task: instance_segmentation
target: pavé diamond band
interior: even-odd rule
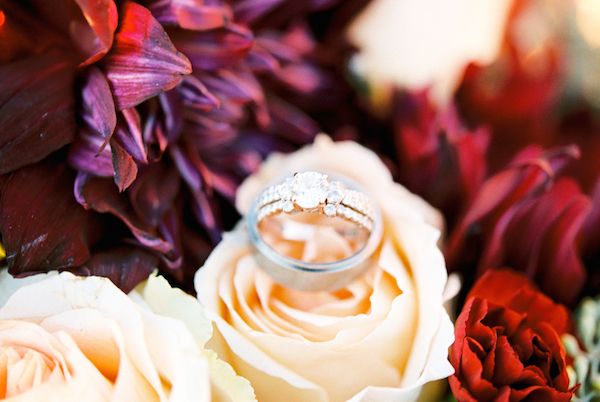
[[[265,189],[256,199],[247,216],[247,223],[250,239],[256,251],[255,255],[261,268],[269,274],[277,281],[287,286],[303,290],[331,290],[342,287],[355,278],[370,266],[370,260],[381,240],[382,232],[381,213],[370,197],[346,180],[331,180],[327,175],[317,172],[303,172]],[[352,255],[341,260],[326,262],[307,262],[280,254],[265,242],[260,230],[260,223],[270,216],[292,214],[298,213],[316,214],[331,217],[338,217],[352,223],[358,229],[365,230],[368,234],[366,242]]]

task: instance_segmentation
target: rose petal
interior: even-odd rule
[[[121,23],[114,42],[111,52],[103,59],[102,64],[108,80],[111,85],[117,106],[119,110],[130,108],[159,93],[174,88],[181,80],[183,75],[191,74],[191,66],[189,60],[181,53],[176,50],[167,34],[147,9],[133,2],[127,1],[122,9]]]
[[[89,247],[94,239],[92,235],[92,216],[77,204],[72,197],[73,174],[63,165],[58,165],[52,162],[45,162],[21,169],[3,178],[0,202],[0,231],[3,245],[6,250],[6,261],[12,275],[68,268],[83,264],[90,256]]]
[[[56,150],[69,143],[74,139],[75,131],[73,84],[75,66],[68,56],[58,51],[53,50],[45,53],[8,64],[0,66],[0,75],[2,82],[2,91],[0,91],[0,175],[31,163],[37,162]]]

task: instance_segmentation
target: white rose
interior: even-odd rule
[[[346,176],[360,185],[374,197],[382,209],[385,229],[383,242],[373,267],[366,275],[341,290],[333,292],[306,293],[285,288],[273,282],[255,263],[243,224],[228,233],[196,275],[195,285],[199,298],[216,323],[217,337],[210,345],[241,375],[250,380],[260,401],[409,401],[416,400],[424,384],[449,376],[453,370],[447,359],[447,349],[453,341],[453,326],[444,309],[443,293],[447,278],[443,257],[436,243],[440,235],[441,216],[423,201],[393,181],[389,172],[374,153],[352,142],[333,143],[329,138],[320,135],[315,144],[290,155],[274,155],[265,162],[261,169],[240,187],[237,199],[238,209],[244,214],[258,192],[269,184],[298,171],[314,170]],[[317,235],[313,244],[304,247],[314,253],[314,248],[341,247],[334,241],[324,243],[325,237]]]
[[[0,397],[13,401],[125,401],[129,402],[166,401],[176,402],[211,401],[211,385],[230,382],[234,391],[244,387],[243,381],[230,370],[219,368],[226,363],[219,362],[200,346],[211,336],[212,330],[210,322],[195,299],[176,289],[172,289],[164,279],[152,277],[128,297],[107,279],[95,277],[80,278],[69,273],[36,275],[25,279],[14,279],[5,271],[0,271],[0,379]],[[186,324],[180,319],[187,315],[194,316],[194,321]],[[219,373],[216,379],[208,373]]]

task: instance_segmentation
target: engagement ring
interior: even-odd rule
[[[256,199],[247,217],[247,224],[251,241],[256,250],[255,254],[260,266],[277,281],[287,286],[303,290],[331,290],[342,287],[362,273],[369,267],[371,258],[380,243],[382,232],[381,213],[370,197],[349,181],[341,178],[333,180],[326,174],[309,171],[299,173],[265,189]],[[299,214],[311,215],[323,218],[324,223],[331,219],[341,219],[350,224],[350,230],[344,231],[343,236],[366,239],[357,248],[354,254],[340,260],[322,262],[306,261],[279,253],[266,241],[260,227],[270,218],[288,219]]]

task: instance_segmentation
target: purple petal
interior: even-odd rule
[[[108,143],[115,129],[117,120],[116,116],[115,107],[110,88],[102,72],[97,67],[93,67],[88,70],[85,81],[82,88],[82,117],[88,124],[93,129],[99,133],[104,140],[100,145],[98,152],[100,152]]]
[[[136,178],[138,170],[137,165],[131,155],[121,147],[121,145],[115,140],[111,140],[112,160],[114,171],[114,180],[120,192],[122,192],[132,184]]]
[[[174,47],[168,35],[147,9],[133,2],[127,1],[123,7],[121,23],[111,52],[103,59],[102,64],[108,80],[112,87],[117,106],[119,110],[130,108],[162,92],[173,88],[180,82],[183,76],[191,73],[191,66],[189,60]]]
[[[148,162],[147,155],[147,150],[143,138],[140,116],[138,112],[133,108],[123,110],[116,129],[114,137],[125,150],[138,162],[144,164]]]
[[[188,76],[183,81],[178,90],[186,106],[203,111],[209,111],[219,106],[220,103],[218,98],[213,95],[199,79],[193,76]]]
[[[205,32],[201,32],[177,29],[173,29],[169,31],[170,35],[177,47],[179,49],[188,56],[195,70],[214,70],[225,67],[231,66],[240,62],[244,59],[250,50],[253,44],[253,36],[251,31],[244,27],[237,25],[231,24],[224,28]]]
[[[69,164],[77,170],[89,173],[93,175],[104,177],[112,177],[114,173],[111,148],[108,146],[103,148],[104,139],[101,135],[86,128],[82,128],[78,137],[69,149],[68,160]]]
[[[176,25],[186,29],[202,31],[221,27],[232,19],[232,13],[229,7],[223,4],[213,5],[206,4],[201,0],[154,0],[149,2],[149,9],[161,24],[166,25]]]
[[[269,13],[282,4],[285,0],[239,0],[234,3],[233,9],[236,21],[238,21],[250,24],[256,20]]]

